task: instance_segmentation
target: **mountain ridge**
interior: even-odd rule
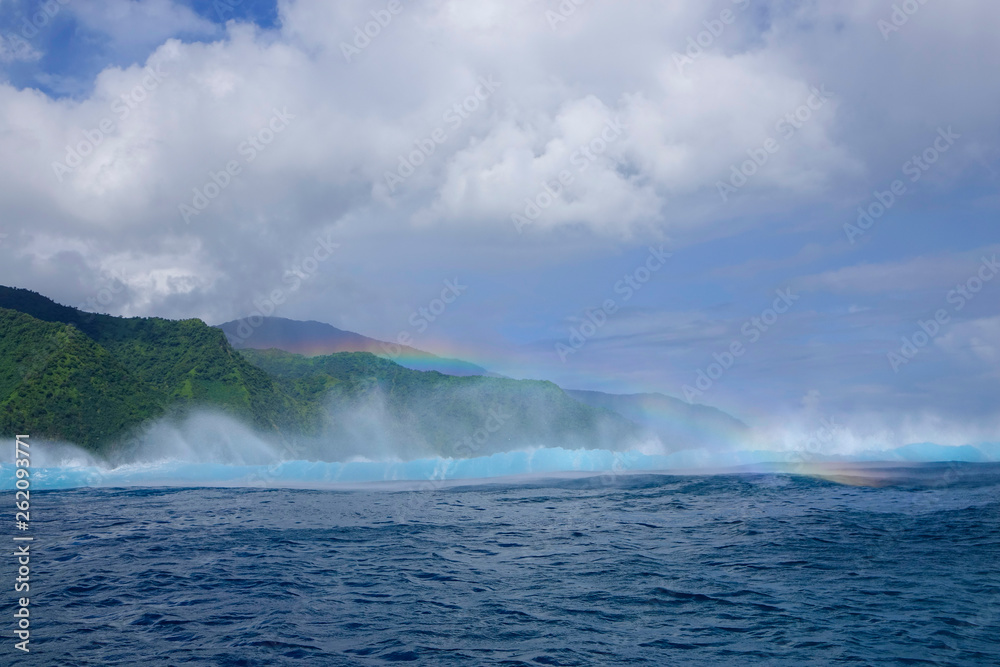
[[[541,446],[557,442],[581,448],[624,447],[641,437],[641,429],[619,414],[576,401],[551,382],[479,376],[453,376],[434,371],[416,371],[365,351],[310,357],[274,350],[233,349],[224,332],[197,319],[127,318],[85,312],[62,305],[30,290],[0,286],[0,344],[4,352],[0,363],[0,427],[0,436],[27,430],[41,439],[66,440],[100,455],[119,451],[154,420],[182,416],[197,408],[219,408],[291,448],[320,457],[330,455],[320,447],[339,438],[363,456],[377,443],[411,456],[413,441],[430,451],[461,455],[458,445],[466,442],[466,454],[510,446]],[[492,438],[502,425],[505,433]]]
[[[699,404],[692,404],[678,398],[658,393],[613,394],[589,390],[566,390],[566,394],[592,407],[599,407],[613,411],[647,429],[658,438],[669,452],[696,447],[725,448],[736,446],[749,435],[750,428],[742,421],[717,408]]]
[[[327,323],[311,320],[295,320],[277,317],[262,317],[259,324],[253,325],[246,318],[213,325],[223,330],[234,349],[255,349],[264,350],[273,348],[307,356],[319,356],[344,352],[368,352],[393,361],[412,370],[427,371],[434,370],[448,375],[463,376],[481,375],[502,377],[478,365],[462,360],[445,358],[405,345],[387,342],[335,327]]]

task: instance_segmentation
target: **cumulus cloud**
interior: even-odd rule
[[[157,46],[178,33],[203,36],[212,35],[219,31],[211,21],[199,16],[189,8],[170,0],[74,0],[66,6],[87,28],[104,35],[113,42],[116,48],[123,51],[131,51]]]
[[[905,156],[915,127],[946,119],[986,139],[993,90],[964,86],[945,111],[936,97],[915,116],[904,90],[951,84],[952,72],[935,62],[889,75],[883,69],[899,58],[925,59],[923,43],[962,43],[982,57],[965,64],[985,73],[998,63],[997,49],[962,27],[994,13],[971,1],[943,9],[928,7],[887,46],[861,2],[836,10],[811,4],[789,12],[775,5],[767,15],[748,9],[690,64],[679,66],[676,58],[726,4],[707,9],[684,3],[668,12],[648,4],[623,12],[596,5],[583,7],[553,31],[539,2],[493,3],[471,8],[445,1],[408,4],[348,63],[342,50],[373,19],[365,3],[282,2],[279,28],[271,32],[231,23],[220,41],[185,43],[168,38],[178,32],[210,32],[208,22],[165,0],[83,4],[74,9],[82,19],[120,38],[128,32],[163,42],[143,64],[102,71],[87,99],[56,101],[29,89],[0,88],[5,159],[3,199],[15,233],[85,238],[92,249],[81,260],[95,269],[109,253],[136,252],[159,256],[163,245],[187,237],[201,271],[178,266],[190,284],[217,285],[220,297],[281,273],[281,253],[268,252],[278,239],[301,236],[332,222],[405,234],[440,227],[442,234],[475,235],[513,231],[510,218],[567,169],[575,180],[538,219],[537,230],[579,227],[599,236],[648,238],[717,232],[736,211],[712,204],[717,183],[769,137],[780,138],[777,125],[806,102],[814,86],[828,86],[835,97],[800,127],[749,184],[738,211],[773,210],[777,202],[822,201],[841,194],[845,183],[879,167],[895,142]],[[385,176],[418,141],[442,125],[452,133],[392,197],[385,196]],[[182,224],[177,209],[232,159],[243,171],[191,224]],[[502,87],[453,131],[441,118],[454,103],[469,96],[482,76],[494,76]],[[288,129],[249,165],[238,146],[262,130],[276,107],[295,116]],[[861,120],[875,85],[880,114],[896,117],[892,130],[906,130],[898,139],[869,144]],[[84,146],[105,118],[115,126],[73,172],[56,179],[52,163],[66,161],[68,147]],[[626,128],[599,156],[574,167],[573,154],[616,120]],[[164,80],[139,103],[126,100],[128,117],[115,104],[141,86],[147,66],[163,72]],[[846,42],[862,45],[846,61],[832,62],[824,48]],[[851,67],[868,57],[873,76],[856,76]],[[240,278],[220,286],[210,276],[217,271]],[[806,19],[814,24],[807,51],[801,25]],[[620,44],[621,49],[593,49],[591,44]]]

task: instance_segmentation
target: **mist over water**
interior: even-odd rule
[[[789,471],[811,474],[810,464],[827,461],[974,462],[1000,461],[1000,444],[945,446],[926,443],[893,448],[898,433],[887,429],[864,440],[851,429],[834,423],[809,431],[802,422],[788,421],[783,429],[776,426],[749,431],[746,441],[677,450],[653,436],[616,443],[602,432],[592,440],[605,446],[581,446],[571,438],[555,442],[516,440],[508,434],[503,413],[458,441],[430,442],[404,417],[393,416],[378,391],[329,410],[339,429],[333,437],[301,438],[288,442],[261,433],[229,415],[202,410],[180,418],[164,418],[148,426],[143,433],[105,457],[94,455],[75,445],[34,439],[31,454],[35,488],[146,486],[214,486],[320,488],[387,482],[421,482],[420,488],[437,488],[449,481],[533,476],[572,473],[611,476],[654,471],[717,472],[775,463],[785,463]],[[2,463],[4,489],[12,487],[14,477]]]

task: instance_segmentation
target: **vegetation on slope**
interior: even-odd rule
[[[10,436],[19,431],[51,439],[72,441],[98,453],[126,439],[148,420],[182,413],[196,406],[220,409],[297,448],[329,446],[362,455],[378,452],[379,445],[399,453],[420,452],[448,455],[480,455],[519,446],[613,447],[632,441],[637,431],[629,421],[612,412],[581,404],[552,383],[477,376],[461,377],[412,370],[370,353],[343,353],[311,358],[276,350],[233,350],[222,331],[197,320],[174,321],[157,318],[125,318],[88,313],[57,304],[34,292],[0,286],[0,436]],[[328,449],[316,452],[319,457],[332,453]]]
[[[246,361],[230,347],[223,333],[198,320],[173,321],[157,318],[124,318],[87,313],[57,304],[28,290],[0,287],[0,354],[0,434],[7,436],[29,426],[44,437],[68,440],[95,450],[127,435],[130,428],[143,421],[168,413],[177,414],[195,406],[215,407],[247,421],[260,430],[278,433],[303,431],[305,417],[300,406],[263,371]],[[93,378],[85,388],[80,382],[87,377]]]
[[[7,435],[26,431],[38,437],[69,440],[96,451],[145,421],[163,414],[163,407],[155,392],[127,370],[116,358],[73,326],[43,322],[22,313],[0,308],[0,433]]]
[[[369,353],[340,353],[312,358],[273,349],[268,351],[242,350],[242,355],[280,381],[286,392],[310,407],[313,415],[326,416],[320,432],[342,442],[349,441],[357,413],[379,409],[384,428],[395,431],[386,435],[404,440],[410,448],[423,448],[429,453],[452,455],[486,454],[516,446],[616,447],[632,442],[638,431],[629,421],[609,411],[592,408],[570,398],[561,388],[550,382],[475,376],[460,377],[412,370]],[[328,410],[331,405],[341,409]]]

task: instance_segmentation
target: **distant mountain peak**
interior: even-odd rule
[[[695,447],[735,448],[743,444],[750,430],[746,424],[725,412],[709,406],[692,404],[677,398],[658,393],[610,394],[596,391],[576,390],[565,390],[569,396],[589,406],[603,408],[617,413],[655,434],[667,449],[673,451]]]
[[[247,319],[235,320],[217,325],[225,334],[231,345],[237,349],[278,349],[310,357],[347,352],[368,352],[393,361],[412,370],[435,371],[448,375],[461,376],[496,376],[484,368],[466,361],[445,358],[411,347],[387,342],[337,328],[329,324],[312,320],[303,321],[277,317],[264,317],[254,326]]]

